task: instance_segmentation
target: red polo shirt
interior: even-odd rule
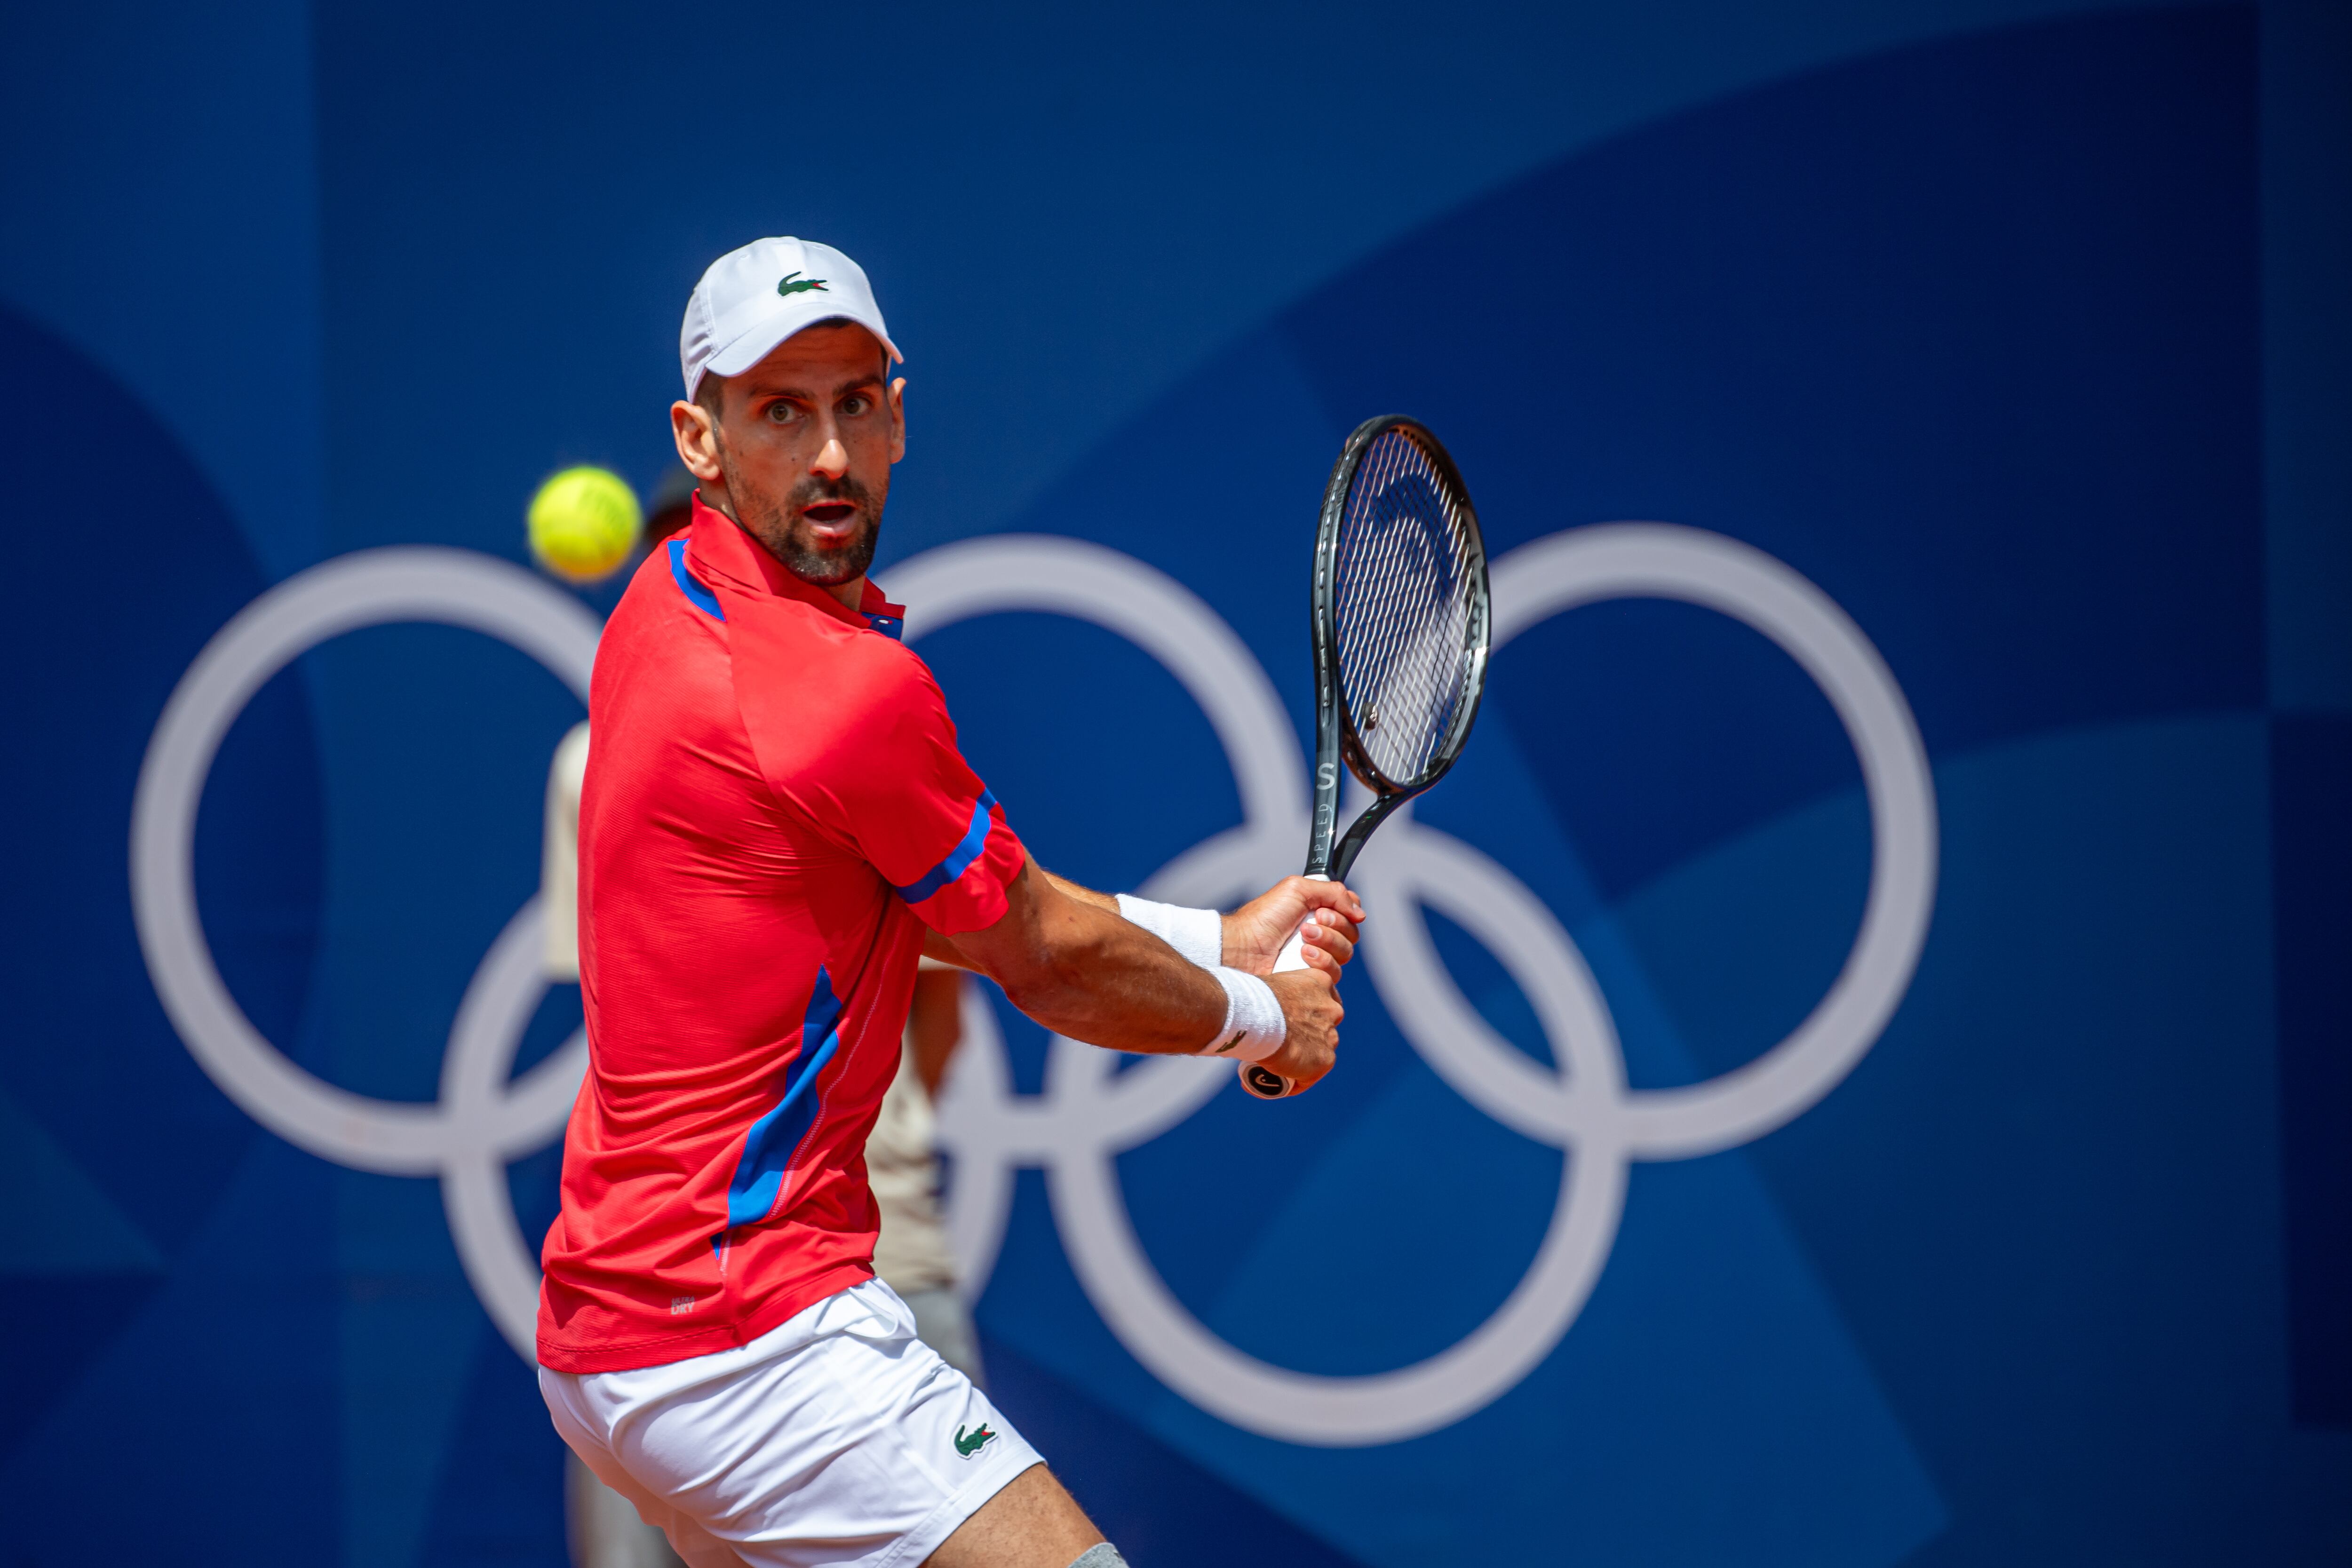
[[[546,1239],[537,1353],[546,1367],[578,1373],[652,1365],[743,1344],[827,1295],[868,1278],[877,1221],[861,1152],[899,1058],[924,922],[950,934],[996,921],[1026,853],[959,750],[941,692],[923,662],[896,640],[901,613],[869,584],[862,614],[799,579],[698,497],[690,531],[655,548],[608,622],[596,658],[579,837],[581,977],[592,1064],[567,1128],[560,1215]]]

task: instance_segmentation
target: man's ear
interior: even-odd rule
[[[904,458],[906,451],[906,430],[903,404],[903,394],[907,384],[905,378],[901,377],[890,383],[887,391],[891,421],[890,461],[895,464]]]
[[[718,484],[724,476],[718,451],[718,437],[714,421],[709,411],[694,402],[679,401],[673,403],[670,410],[674,439],[679,460],[696,479],[706,484]]]

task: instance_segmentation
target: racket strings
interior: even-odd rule
[[[1383,773],[1408,780],[1424,767],[1452,707],[1446,660],[1461,617],[1447,615],[1457,563],[1440,548],[1451,532],[1451,517],[1423,455],[1412,441],[1393,433],[1377,444],[1354,534],[1351,621],[1360,623],[1349,668],[1355,675],[1352,710]]]
[[[1467,696],[1475,584],[1466,507],[1431,456],[1405,430],[1391,428],[1374,439],[1357,466],[1345,503],[1335,565],[1334,601],[1340,688],[1360,743],[1380,773],[1396,784],[1412,784],[1433,764]]]

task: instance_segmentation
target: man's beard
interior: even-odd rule
[[[861,483],[847,474],[834,481],[814,474],[803,477],[780,503],[765,494],[751,494],[738,486],[737,476],[721,453],[730,496],[735,497],[740,522],[775,558],[803,581],[818,586],[834,586],[863,576],[873,562],[878,540],[880,505]],[[812,527],[801,514],[802,508],[826,501],[847,502],[855,508],[856,531],[845,544],[828,548],[815,543]]]

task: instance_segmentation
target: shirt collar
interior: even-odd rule
[[[706,504],[698,490],[692,498],[688,552],[694,569],[741,590],[803,602],[839,620],[899,638],[905,612],[903,606],[891,603],[870,578],[864,584],[860,611],[850,611],[826,588],[805,582],[779,562],[730,518]]]

